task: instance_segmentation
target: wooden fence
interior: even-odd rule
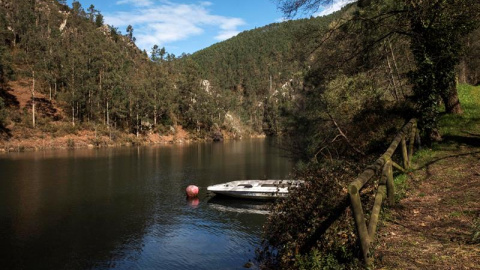
[[[376,230],[382,203],[386,196],[389,205],[393,205],[395,202],[394,192],[393,167],[405,173],[410,167],[411,158],[414,150],[414,143],[416,138],[418,138],[417,121],[413,118],[405,125],[397,135],[385,153],[362,173],[349,185],[348,190],[351,202],[354,217],[365,263],[370,267],[373,263],[373,251],[370,252],[372,242],[375,237]],[[360,196],[360,190],[380,172],[380,178],[374,204],[370,215],[370,219],[367,226]],[[393,155],[400,144],[403,158],[403,164],[401,165],[392,160]]]

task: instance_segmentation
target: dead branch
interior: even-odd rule
[[[337,129],[339,133],[340,136],[344,138],[348,145],[356,152],[362,155],[363,156],[365,156],[365,153],[364,153],[353,145],[350,141],[349,139],[342,130],[337,123],[333,117],[328,111],[327,113],[330,119]],[[338,134],[336,138],[335,136],[335,140],[338,136]]]

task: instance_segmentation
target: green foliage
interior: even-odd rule
[[[461,37],[465,36],[475,28],[477,13],[470,13],[474,10],[479,10],[480,6],[477,1],[459,0],[455,1],[442,1],[435,3],[431,2],[406,4],[412,37],[411,42],[411,47],[417,68],[410,74],[414,85],[413,90],[415,94],[421,117],[420,125],[428,134],[427,139],[431,139],[432,133],[437,129],[438,115],[438,102],[439,96],[443,99],[447,112],[452,112],[451,103],[452,93],[456,93],[455,85],[456,73],[455,67],[460,62],[461,42]],[[457,103],[458,98],[452,102]]]
[[[95,24],[98,28],[99,27],[103,26],[104,22],[104,18],[102,14],[98,14],[95,18]]]
[[[137,48],[130,43],[134,40],[132,27],[128,27],[126,37],[114,26],[103,26],[103,15],[92,5],[85,11],[79,1],[73,1],[69,15],[55,11],[61,6],[46,2],[21,0],[12,2],[10,11],[1,14],[2,25],[10,25],[13,30],[1,29],[0,34],[5,40],[5,44],[0,44],[0,50],[8,52],[0,54],[0,67],[2,83],[7,80],[8,67],[15,66],[17,72],[27,79],[32,80],[35,73],[36,91],[51,97],[59,105],[63,106],[62,110],[71,121],[71,126],[87,122],[104,123],[111,127],[135,133],[145,131],[141,123],[157,125],[182,124],[192,129],[207,129],[215,123],[221,124],[218,115],[223,115],[226,109],[220,96],[212,86],[208,95],[201,86],[202,79],[197,67],[191,68],[187,60],[183,61],[165,52],[164,48],[158,50],[158,61],[152,57],[152,62]],[[11,60],[11,66],[6,56],[11,51],[15,51]],[[192,105],[193,98],[199,101]],[[54,128],[50,126],[44,129]],[[57,25],[62,27],[51,27]]]
[[[191,57],[198,65],[201,71],[201,76],[209,81],[223,92],[230,91],[234,93],[235,113],[241,117],[243,121],[257,131],[261,131],[262,126],[266,133],[274,135],[281,132],[284,127],[282,122],[283,110],[289,101],[283,97],[293,95],[292,91],[287,92],[284,88],[289,85],[298,83],[301,78],[302,71],[306,68],[308,54],[320,43],[319,36],[326,32],[330,23],[339,17],[339,12],[326,17],[290,21],[273,24],[241,33],[235,37],[194,53]],[[282,97],[277,96],[282,92]]]
[[[330,270],[328,269],[336,270],[340,270],[348,268],[344,265],[342,265],[334,255],[330,253],[324,254],[316,249],[312,249],[310,253],[304,256],[296,255],[295,269],[306,270]]]
[[[321,269],[342,265],[350,267],[355,264],[354,255],[357,251],[353,220],[348,209],[349,202],[346,190],[346,186],[358,172],[358,168],[347,163],[339,162],[326,164],[311,164],[303,170],[298,172],[297,178],[306,180],[307,184],[302,188],[293,192],[287,199],[276,204],[264,228],[264,241],[262,247],[257,253],[257,258],[267,269],[289,269],[298,267],[307,269],[309,267],[321,267]]]
[[[75,144],[74,140],[69,138],[67,141],[67,148],[71,149],[75,148]]]
[[[5,104],[2,97],[0,97],[0,127],[3,127],[5,125],[5,121],[7,117],[7,111],[5,105]]]
[[[397,175],[394,179],[395,187],[395,201],[398,202],[405,197],[409,187],[408,182],[408,176],[405,174],[399,174],[401,175]]]

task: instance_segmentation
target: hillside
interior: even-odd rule
[[[295,144],[288,146],[305,158],[320,154],[318,142],[328,140],[339,143],[324,151],[347,149],[342,141],[337,139],[337,131],[340,127],[349,137],[361,136],[353,123],[360,119],[379,118],[383,113],[398,119],[401,107],[413,96],[409,79],[414,63],[408,40],[403,37],[388,38],[380,45],[370,47],[369,38],[358,25],[345,26],[357,12],[355,3],[340,11],[325,17],[286,21],[251,30],[190,55],[176,57],[157,46],[152,47],[150,57],[135,46],[134,28],[128,27],[125,34],[114,26],[104,25],[102,13],[91,6],[86,9],[74,0],[72,8],[65,5],[65,1],[51,0],[43,1],[5,0],[0,4],[0,136],[4,142],[19,138],[36,140],[45,135],[76,134],[81,131],[96,135],[99,131],[113,141],[101,145],[150,142],[152,137],[172,138],[180,128],[188,134],[184,140],[235,138],[263,135],[288,135]],[[478,81],[478,29],[467,38],[462,64],[458,69],[458,78],[464,82]],[[321,134],[320,138],[312,138],[304,134]],[[365,55],[358,52],[363,49],[370,49]],[[364,147],[375,142],[366,141]],[[388,114],[393,109],[398,115]]]
[[[181,127],[188,133],[186,140],[207,139],[222,137],[236,138],[266,133],[273,135],[280,133],[283,128],[281,123],[282,111],[295,97],[295,88],[302,82],[310,50],[314,49],[328,26],[340,13],[324,17],[282,22],[244,32],[233,38],[200,51],[191,56],[187,55],[178,58],[157,46],[153,46],[150,57],[135,46],[134,29],[129,27],[125,35],[115,26],[103,25],[103,16],[93,5],[86,9],[74,1],[72,7],[65,6],[64,1],[50,0],[46,1],[7,0],[0,2],[0,34],[4,42],[0,44],[1,58],[0,118],[1,136],[4,141],[27,137],[36,140],[44,134],[58,136],[56,129],[61,126],[62,132],[74,136],[80,131],[92,134],[99,129],[113,141],[101,144],[122,144],[132,142],[132,139],[116,139],[134,137],[134,143],[149,142],[151,136],[168,137],[174,136],[175,130]]]
[[[302,82],[309,63],[309,58],[314,50],[318,47],[333,21],[340,18],[348,7],[343,10],[327,16],[307,19],[289,20],[284,22],[271,24],[266,26],[243,32],[228,40],[216,44],[194,53],[191,57],[199,66],[203,76],[219,89],[230,91],[241,97],[239,110],[236,111],[243,119],[257,130],[263,130],[271,134],[275,134],[281,132],[278,127],[274,127],[280,116],[278,112],[285,104],[277,105],[279,99],[281,103],[292,101],[295,95],[294,91]]]
[[[201,85],[202,80],[198,65],[187,59],[177,58],[156,45],[152,50],[150,58],[136,47],[132,27],[127,28],[125,36],[117,27],[103,24],[103,15],[92,5],[86,10],[75,0],[71,8],[65,5],[65,1],[50,0],[44,1],[6,0],[0,2],[0,53],[0,137],[8,145],[11,140],[30,139],[35,141],[44,136],[64,136],[59,134],[68,134],[74,137],[80,132],[92,134],[101,131],[102,135],[108,135],[111,141],[104,144],[117,144],[149,142],[151,137],[171,138],[177,136],[177,130],[187,130],[183,140],[208,139],[222,128],[227,136],[237,136],[234,131],[240,129],[224,119],[231,107],[227,97],[216,94],[217,90]],[[117,139],[121,137],[134,139]]]

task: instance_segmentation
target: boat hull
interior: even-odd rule
[[[290,189],[297,188],[304,184],[304,181],[300,180],[242,180],[240,181],[234,181],[217,185],[209,186],[207,190],[216,194],[226,196],[237,198],[261,200],[271,200],[279,198],[284,198],[288,196]]]

